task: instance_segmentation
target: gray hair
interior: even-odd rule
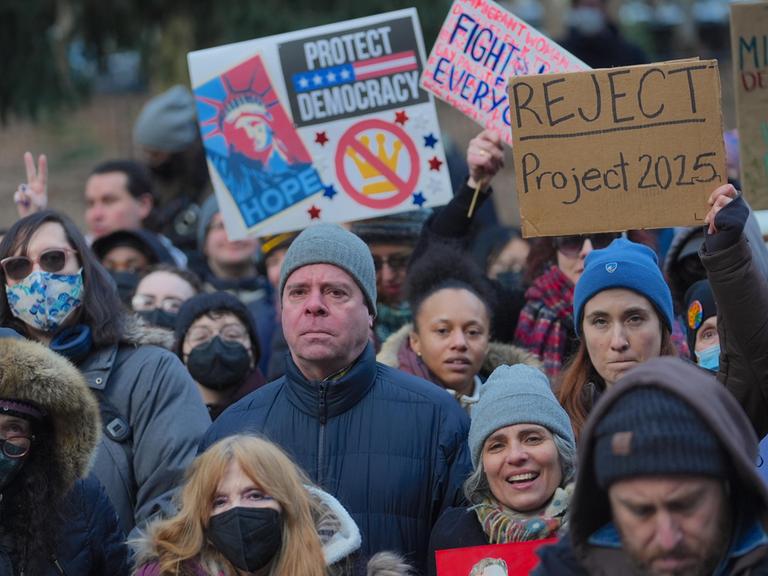
[[[472,568],[468,576],[482,576],[486,569],[493,566],[499,567],[504,570],[504,574],[508,573],[508,568],[506,563],[503,559],[497,558],[484,558],[475,564]]]
[[[477,467],[467,479],[463,486],[464,495],[471,504],[478,504],[484,499],[493,497],[482,463],[481,458]],[[557,434],[552,434],[553,440],[558,453],[562,476],[561,487],[565,486],[572,482],[575,476],[577,460],[577,453],[574,446]]]

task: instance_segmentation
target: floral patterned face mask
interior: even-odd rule
[[[82,269],[75,274],[62,274],[52,273],[40,270],[34,272],[15,285],[5,287],[7,298],[12,314],[29,326],[43,332],[52,332],[58,329],[73,311],[79,307],[82,302],[83,284]]]

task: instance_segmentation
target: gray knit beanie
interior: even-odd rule
[[[338,225],[323,223],[308,227],[292,242],[286,254],[281,270],[279,292],[281,299],[286,281],[293,272],[306,265],[323,263],[337,266],[349,274],[357,282],[365,297],[368,308],[375,317],[377,296],[376,285],[376,276],[372,256],[368,247],[359,237]]]
[[[547,377],[538,369],[522,364],[510,365],[499,365],[480,388],[480,401],[472,408],[472,416],[468,440],[473,466],[476,470],[481,460],[482,449],[486,439],[494,432],[507,426],[518,424],[536,424],[542,426],[568,443],[575,453],[575,442],[570,419],[553,394]]]
[[[197,135],[197,116],[195,99],[189,89],[181,85],[176,86],[149,100],[142,109],[134,125],[133,134],[134,142],[138,145],[155,150],[171,153],[181,151],[193,143]]]
[[[669,391],[652,387],[634,388],[616,400],[595,427],[594,442],[594,458],[595,476],[599,486],[605,490],[616,481],[639,476],[668,475],[699,475],[721,478],[726,477],[728,468],[727,459],[717,437],[695,410],[685,401]]]
[[[198,250],[203,251],[208,229],[213,218],[219,211],[218,203],[215,194],[211,194],[204,202],[200,209],[197,222],[197,246]]]

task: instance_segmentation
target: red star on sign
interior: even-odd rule
[[[405,111],[399,111],[401,112],[396,112],[396,116],[395,123],[397,123],[403,125],[410,119]]]
[[[436,171],[440,171],[439,170],[443,162],[440,160],[435,156],[433,158],[429,160],[430,170]]]
[[[315,141],[315,143],[317,143],[323,146],[329,141],[325,131],[320,131],[322,132],[316,132]]]
[[[321,211],[322,210],[318,208],[314,205],[313,205],[306,211],[310,214],[310,219],[314,220],[315,219],[319,219]]]

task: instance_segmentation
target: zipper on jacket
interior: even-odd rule
[[[322,486],[323,482],[322,475],[324,455],[324,444],[325,428],[327,416],[327,398],[328,382],[319,382],[319,393],[318,414],[320,425],[318,440],[317,474],[316,475],[318,485]]]

